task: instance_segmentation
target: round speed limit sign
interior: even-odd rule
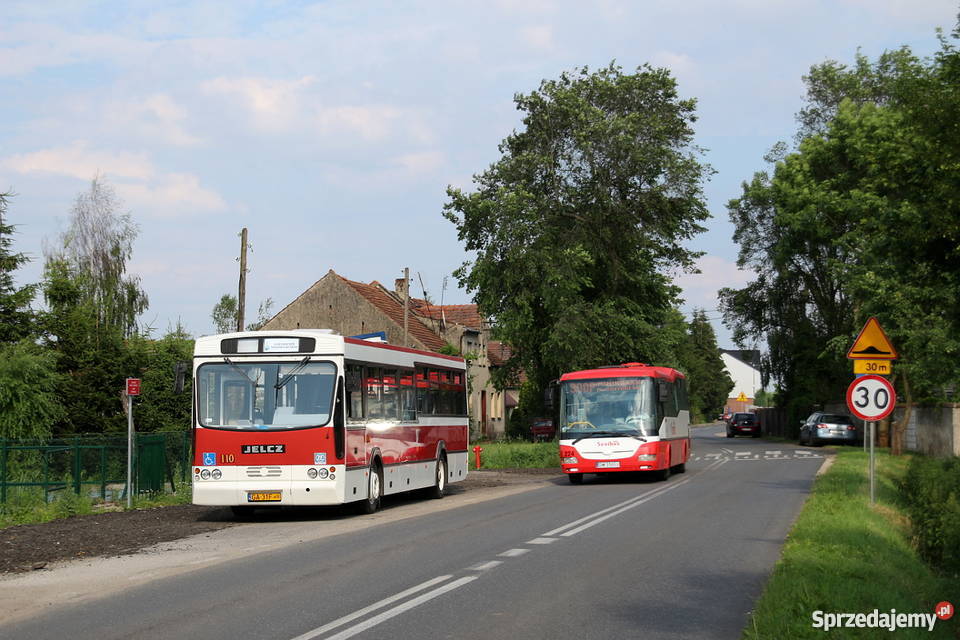
[[[848,388],[846,397],[848,407],[853,414],[866,421],[878,421],[891,414],[895,406],[896,397],[893,387],[890,382],[881,376],[873,375],[864,375],[854,380]]]

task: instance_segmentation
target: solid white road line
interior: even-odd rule
[[[687,479],[671,484],[662,490],[643,499],[635,502],[616,511],[604,515],[578,527],[561,534],[564,538],[575,535],[587,529],[608,519],[642,504],[678,487],[682,486],[691,480]]]
[[[450,579],[453,575],[443,575],[430,580],[393,595],[348,615],[342,617],[327,624],[307,632],[291,640],[309,640],[338,627],[342,626],[371,612],[386,606],[413,594]]]
[[[477,579],[477,576],[469,576],[453,581],[415,598],[368,619],[357,625],[327,638],[326,640],[344,640],[358,634],[435,598],[443,594],[458,588]]]

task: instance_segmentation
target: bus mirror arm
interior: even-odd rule
[[[174,366],[174,394],[183,394],[184,388],[186,373],[189,367],[188,363],[184,361],[178,361]]]

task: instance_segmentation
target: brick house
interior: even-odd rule
[[[397,280],[392,291],[375,281],[368,284],[349,280],[331,270],[266,322],[260,331],[305,328],[328,328],[346,336],[383,332],[388,343],[431,351],[438,351],[448,344],[465,355],[469,359],[467,372],[469,383],[468,412],[474,437],[498,437],[504,433],[509,414],[516,405],[517,390],[498,391],[491,385],[490,370],[503,364],[510,350],[500,343],[489,339],[490,325],[478,312],[476,305],[434,305],[424,300],[407,297],[408,285],[402,278]],[[408,303],[406,344],[404,344],[404,298]]]

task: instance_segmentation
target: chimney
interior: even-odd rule
[[[395,280],[395,293],[403,300],[408,293],[408,281],[404,278],[399,278]]]

